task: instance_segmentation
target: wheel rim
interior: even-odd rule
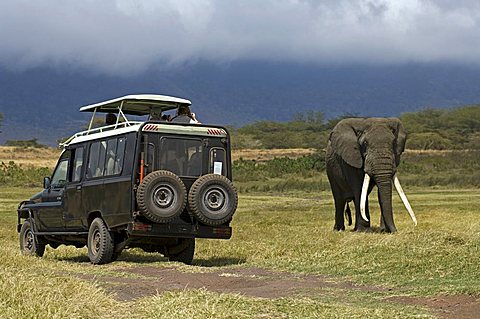
[[[95,255],[97,255],[101,245],[101,235],[98,229],[96,229],[93,234],[90,242],[91,252]]]
[[[218,211],[225,207],[228,202],[228,198],[226,195],[225,191],[221,188],[214,188],[210,189],[205,192],[204,201],[205,205],[207,209],[213,212]]]
[[[157,187],[153,194],[153,200],[156,206],[160,208],[167,208],[173,206],[176,202],[177,198],[177,194],[175,190],[168,185],[159,185],[161,186]]]
[[[23,245],[24,250],[31,251],[35,250],[34,249],[34,239],[33,232],[29,229],[25,232],[24,236]]]

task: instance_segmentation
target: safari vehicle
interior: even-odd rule
[[[189,100],[161,95],[130,95],[96,104],[81,107],[80,112],[93,112],[88,130],[75,134],[63,144],[64,148],[52,176],[44,178],[44,190],[18,205],[18,230],[21,250],[27,254],[43,256],[46,245],[56,248],[62,244],[88,248],[88,256],[93,264],[103,264],[115,260],[125,248],[138,247],[148,252],[159,252],[173,261],[192,263],[196,238],[230,239],[232,232],[230,223],[237,206],[237,193],[232,183],[230,141],[228,132],[224,127],[196,124],[181,124],[152,120],[163,112],[192,104]],[[116,124],[93,128],[94,118],[100,113],[117,113]]]

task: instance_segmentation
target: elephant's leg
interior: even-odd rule
[[[371,231],[370,226],[369,202],[368,196],[374,186],[373,182],[371,180],[367,192],[365,207],[365,213],[368,221],[364,220],[361,215],[360,206],[360,202],[363,183],[364,178],[365,174],[361,171],[358,171],[353,181],[357,187],[355,189],[355,225],[354,230],[358,231],[369,232]]]
[[[343,192],[335,183],[331,183],[332,194],[333,194],[335,206],[335,221],[334,230],[341,231],[345,230],[345,219],[344,214],[345,210],[345,206],[347,202],[344,196]]]
[[[339,182],[339,177],[335,175],[332,169],[327,169],[327,175],[330,183],[332,194],[334,198],[335,212],[335,221],[334,230],[341,231],[345,230],[345,219],[344,215],[346,202],[347,202],[344,189],[342,187]]]
[[[369,220],[369,221],[364,220],[361,216],[360,207],[360,198],[355,198],[355,225],[354,229],[355,231],[366,232],[371,232],[370,225],[369,203],[368,198],[368,196],[366,200],[365,211],[366,215]]]
[[[334,230],[341,231],[345,230],[345,218],[344,214],[346,206],[347,201],[341,198],[340,197],[337,201],[337,198],[335,198],[335,221]]]

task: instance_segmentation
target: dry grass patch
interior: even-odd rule
[[[28,148],[5,146],[0,146],[0,162],[9,163],[7,162],[14,161],[18,165],[25,167],[44,167],[53,168],[56,164],[61,151],[61,150],[53,148]]]

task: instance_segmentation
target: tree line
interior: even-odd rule
[[[430,108],[415,112],[404,113],[400,116],[408,135],[406,148],[410,149],[433,150],[456,149],[480,149],[480,104],[449,109],[438,109]],[[287,122],[259,121],[239,128],[231,128],[233,149],[256,148],[272,149],[277,148],[311,148],[322,149],[326,147],[329,135],[334,126],[343,118],[356,117],[349,114],[345,114],[328,120],[322,112],[315,112],[311,111],[304,114],[295,114],[291,120]]]
[[[462,149],[480,149],[480,105],[471,105],[449,109],[440,109],[430,108],[415,112],[404,113],[400,116],[408,135],[406,148],[411,149],[427,150]],[[322,112],[309,111],[309,112],[295,114],[289,122],[260,121],[237,128],[229,127],[232,135],[232,145],[234,149],[244,149],[248,148],[259,149],[290,148],[307,148],[324,149],[327,144],[329,134],[335,125],[344,118],[356,117],[348,113],[328,120]],[[36,139],[25,141],[7,141],[5,145],[29,147],[43,147]],[[0,128],[3,116],[0,112]]]

